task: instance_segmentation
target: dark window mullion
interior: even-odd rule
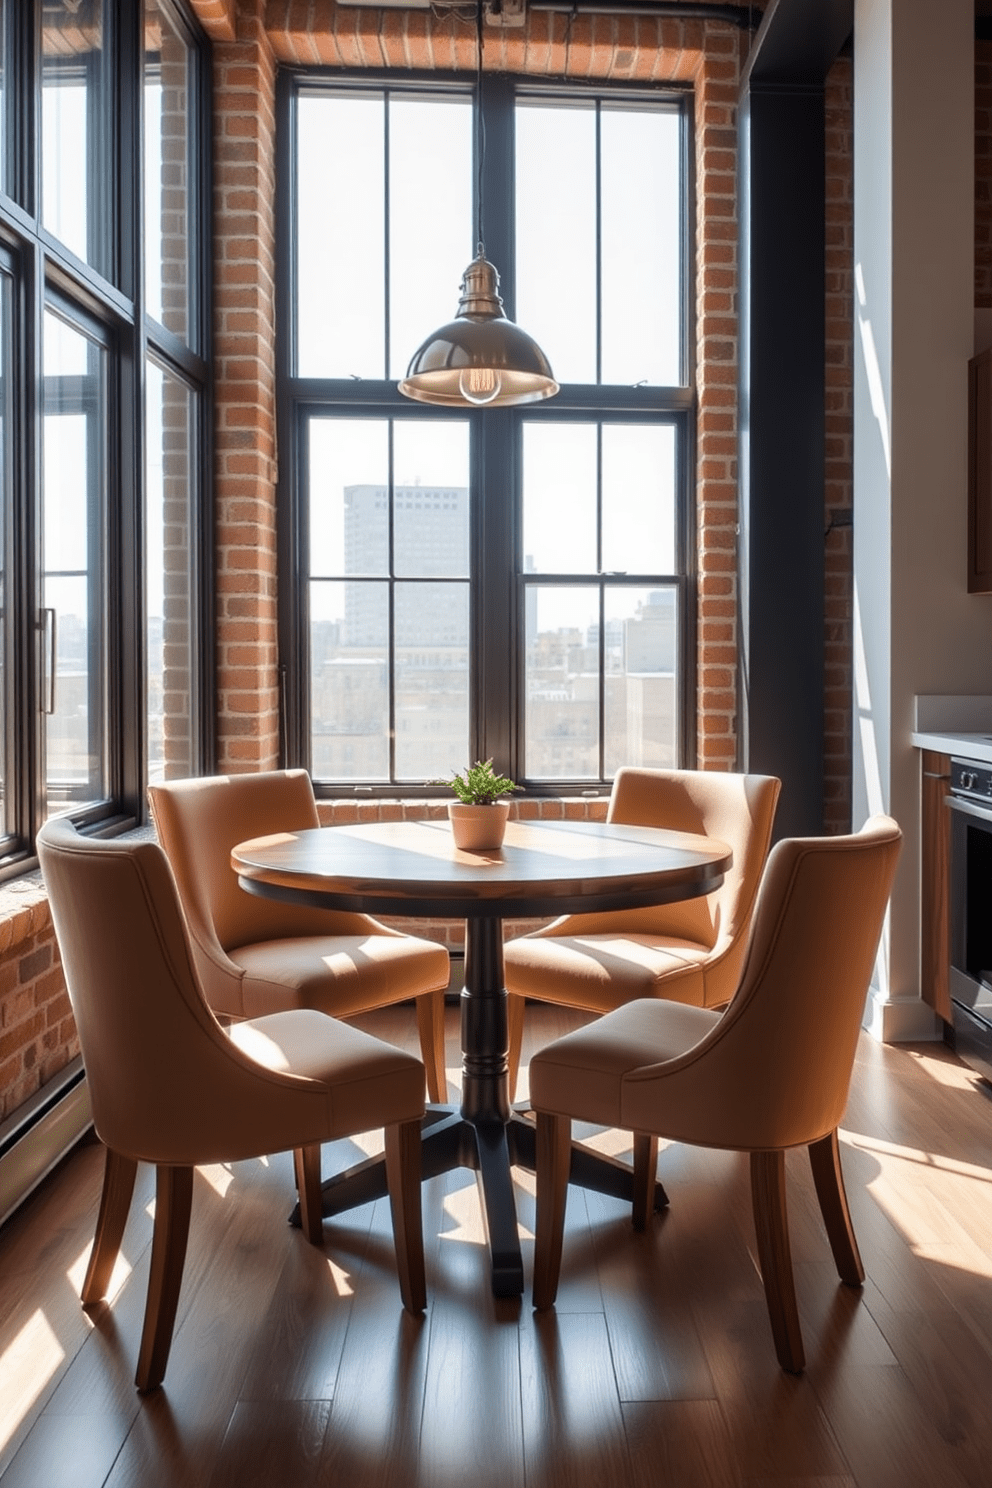
[[[596,544],[596,562],[599,591],[599,636],[598,659],[599,682],[598,725],[598,778],[603,781],[605,760],[605,683],[606,679],[605,614],[605,588],[603,554],[604,517],[603,506],[603,424],[599,420],[596,425],[596,519],[597,523]],[[597,104],[597,204],[598,208],[599,122],[599,109]],[[599,336],[597,327],[597,375],[599,364]],[[597,266],[597,305],[599,279]],[[598,236],[597,232],[597,258],[598,254]]]
[[[387,571],[389,575],[387,589],[387,667],[388,689],[388,771],[390,783],[396,781],[396,708],[395,685],[395,599],[396,579],[394,547],[394,422],[391,418],[388,422],[387,453]]]
[[[391,367],[391,337],[390,318],[391,296],[390,273],[391,268],[390,247],[391,194],[390,185],[390,94],[387,90],[383,96],[384,121],[383,130],[383,161],[384,205],[383,223],[384,241],[384,345],[383,349],[384,359],[383,375],[388,381]],[[390,429],[390,450],[391,446],[391,433]]]
[[[599,386],[602,381],[602,170],[601,147],[601,101],[597,99],[595,115],[595,181],[596,215],[596,322],[595,330],[596,342],[596,382]]]

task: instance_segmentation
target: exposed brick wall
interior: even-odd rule
[[[274,206],[275,62],[264,31],[264,0],[240,0],[235,41],[214,45],[214,300],[216,578],[217,600],[217,743],[219,768],[232,771],[267,768],[278,762],[279,736],[276,611]]]
[[[190,0],[191,6],[206,34],[213,42],[227,42],[235,40],[235,17],[238,6],[238,0]]]
[[[697,612],[697,763],[702,768],[732,769],[737,758],[736,693],[737,647],[737,410],[738,294],[736,173],[737,165],[736,111],[741,36],[736,28],[710,26],[695,85],[696,209],[697,269],[696,294],[696,373],[698,400],[696,497],[698,593]]]
[[[483,65],[487,69],[539,76],[692,82],[698,70],[704,39],[703,23],[651,16],[627,17],[533,11],[522,28],[486,27]],[[453,13],[338,7],[333,0],[271,0],[267,8],[267,32],[277,61],[297,65],[321,65],[347,68],[384,67],[474,71],[476,66],[475,23]]]
[[[976,40],[975,47],[975,308],[992,308],[992,41]]]
[[[60,963],[47,901],[42,888],[26,881],[0,894],[0,1122],[8,1116],[79,1053],[79,1046]]]
[[[827,80],[825,104],[826,145],[825,462],[825,549],[824,830],[832,834],[851,830],[852,690],[852,530],[849,523],[853,504],[853,67],[849,57],[837,61]]]

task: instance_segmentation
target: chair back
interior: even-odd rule
[[[863,1011],[901,847],[902,832],[892,818],[876,815],[857,835],[783,840],[772,849],[761,884],[743,976],[734,999],[711,1033],[679,1060],[666,1065],[666,1100],[682,1107],[690,1141],[745,1150],[782,1148],[812,1142],[832,1131],[840,1122],[846,1103]],[[629,1078],[636,1105],[647,1099],[653,1070],[648,1065]]]
[[[244,840],[272,834],[320,827],[310,776],[301,769],[161,782],[147,788],[153,819],[175,879],[191,937],[195,962],[206,999],[214,1010],[236,1017],[243,1017],[242,972],[226,953],[241,946],[301,936],[367,932],[369,922],[365,917],[283,903],[250,895],[241,888],[229,862],[232,848]]]
[[[744,931],[752,912],[769,846],[781,783],[776,777],[710,771],[670,770],[623,767],[615,776],[607,819],[611,822],[657,827],[714,837],[730,845],[734,857],[720,888],[701,898],[643,909],[614,912],[604,919],[604,930],[652,934],[665,938],[688,940],[717,951],[739,938],[741,963],[744,955]],[[598,916],[572,916],[569,934],[594,933]],[[734,965],[731,986],[736,986],[740,965]]]
[[[104,1144],[123,1155],[154,1162],[198,1162],[241,1153],[273,1150],[255,1127],[251,1109],[265,1106],[256,1090],[256,1067],[231,1043],[204,1002],[197,980],[181,911],[169,866],[159,846],[151,842],[85,839],[65,818],[48,821],[38,834],[38,853],[87,1075],[95,1128]],[[289,1081],[291,1077],[265,1073],[265,1081]]]

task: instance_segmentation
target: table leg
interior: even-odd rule
[[[523,1272],[510,1164],[535,1168],[534,1126],[510,1106],[508,1086],[506,994],[503,973],[502,921],[497,918],[470,917],[466,922],[465,985],[461,997],[462,1097],[460,1108],[430,1107],[425,1118],[422,1151],[422,1177],[429,1178],[462,1166],[476,1171],[491,1261],[492,1289],[500,1297],[520,1296],[523,1290]],[[370,1158],[326,1180],[322,1186],[322,1212],[326,1218],[387,1194],[384,1158]],[[574,1143],[569,1181],[630,1201],[634,1192],[630,1166]],[[656,1184],[655,1209],[661,1209],[669,1202],[663,1188]],[[290,1221],[299,1224],[298,1206]]]

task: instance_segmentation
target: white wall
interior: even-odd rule
[[[992,693],[992,598],[967,595],[967,362],[973,352],[974,0],[944,0],[936,10],[930,0],[855,0],[855,309],[854,516],[855,660],[853,821],[857,827],[871,811],[888,810],[900,821],[907,838],[873,990],[871,1027],[888,1039],[926,1036],[936,1027],[919,994],[919,759],[910,742],[915,694]]]

